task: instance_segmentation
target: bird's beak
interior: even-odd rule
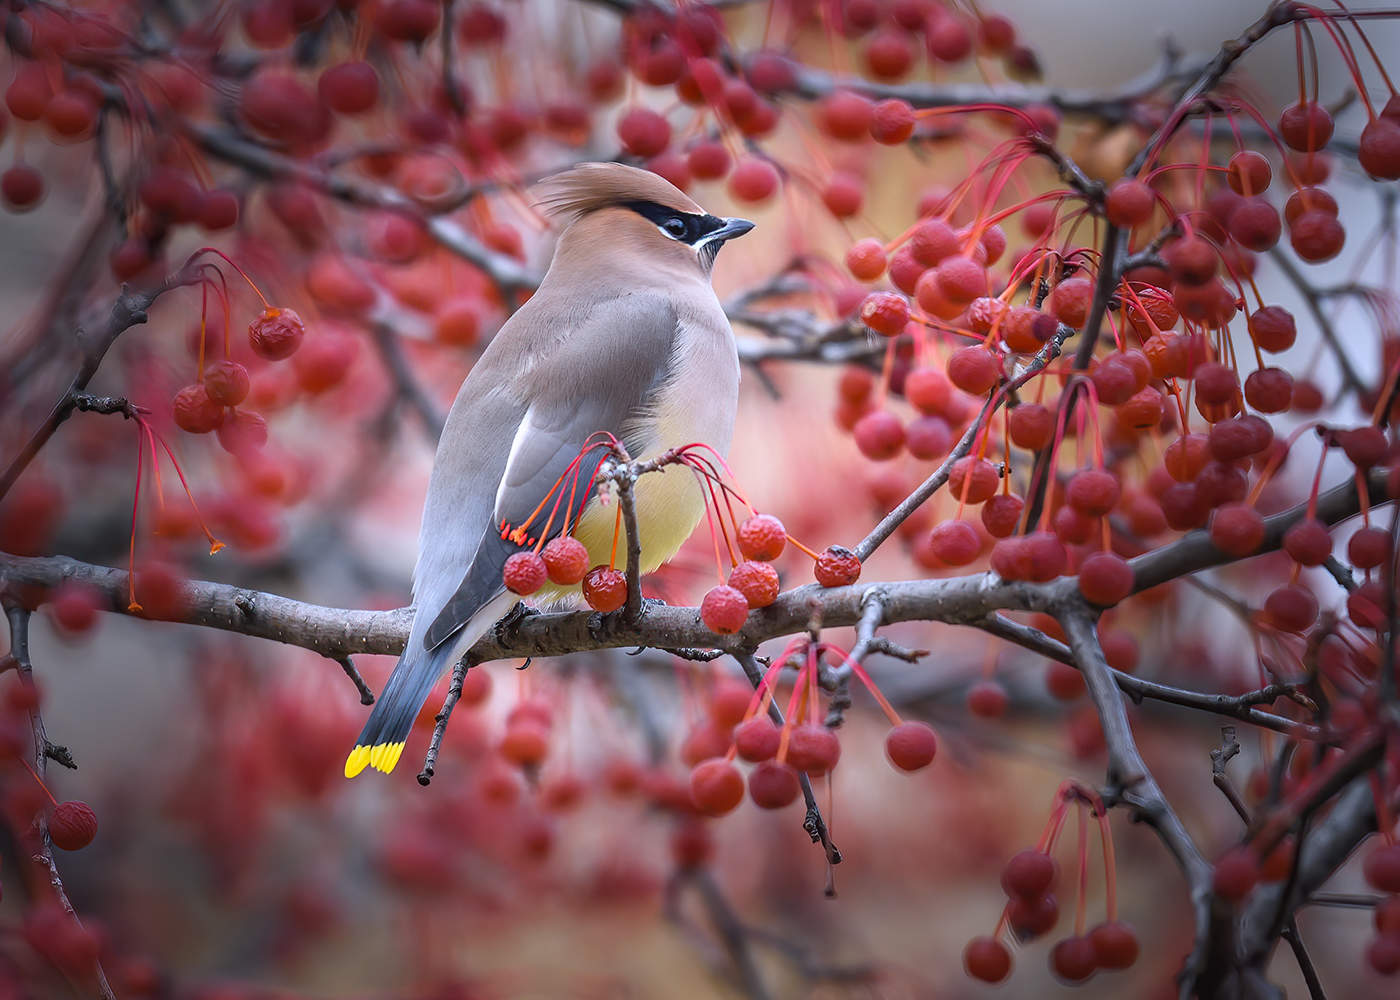
[[[724,242],[741,236],[753,229],[755,224],[748,220],[740,218],[726,218],[723,225],[709,236],[710,241]]]

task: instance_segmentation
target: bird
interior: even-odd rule
[[[590,565],[608,563],[614,537],[615,507],[604,507],[587,485],[606,455],[602,448],[584,449],[601,431],[615,436],[634,460],[643,461],[685,444],[702,443],[725,455],[733,437],[741,373],[733,330],[711,284],[712,267],[723,244],[752,230],[752,221],[711,215],[662,176],[617,162],[579,163],[538,183],[532,192],[538,207],[561,228],[551,262],[536,291],[504,323],[472,367],[455,398],[438,443],[425,501],[413,580],[414,617],[404,650],[345,763],[347,779],[368,768],[393,772],[412,725],[439,678],[521,600],[502,585],[506,558],[541,541],[520,526],[541,530],[533,513],[567,475],[581,482],[548,530],[557,535],[566,523],[588,552]],[[674,555],[704,515],[704,500],[694,476],[672,469],[639,477],[633,489],[643,572],[651,572]],[[578,587],[540,592],[563,600]]]

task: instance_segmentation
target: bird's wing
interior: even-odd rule
[[[492,521],[485,527],[470,567],[425,634],[424,645],[431,650],[449,639],[503,589],[502,572],[507,557],[545,537],[557,535],[565,523],[573,523],[593,494],[588,485],[606,453],[598,448],[582,453],[591,436],[607,431],[634,447],[656,390],[670,375],[678,321],[675,308],[663,295],[633,292],[595,306],[586,316],[576,317],[542,355],[533,359],[522,375],[518,393],[530,402],[516,433],[496,495]],[[557,513],[549,518],[563,490]]]

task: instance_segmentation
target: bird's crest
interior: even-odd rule
[[[532,190],[535,201],[548,215],[572,222],[595,210],[628,202],[650,202],[685,213],[704,214],[704,210],[668,181],[652,172],[613,162],[593,162],[580,164],[540,181]]]

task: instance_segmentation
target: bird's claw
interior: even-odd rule
[[[498,643],[507,644],[514,636],[522,622],[531,617],[541,614],[539,610],[520,602],[513,606],[494,626],[494,633]]]

